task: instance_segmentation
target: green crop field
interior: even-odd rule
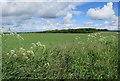
[[[98,33],[79,34],[75,34],[49,33],[26,33],[18,35],[19,34],[3,34],[2,39],[2,56],[2,65],[3,79],[117,79],[118,77],[118,70],[117,72],[118,64],[118,32],[96,32]]]

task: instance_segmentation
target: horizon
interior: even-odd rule
[[[18,32],[9,31],[1,32],[4,33],[39,33],[40,31],[40,33],[48,31],[60,30],[60,31],[64,30],[68,30],[73,28],[68,28],[70,29],[59,29],[49,30],[37,31],[16,31]],[[110,31],[115,31],[119,32],[120,30],[111,30],[103,28],[104,29],[91,28],[90,29],[96,29],[96,33],[98,30],[102,31],[104,30],[107,31],[105,30]],[[75,28],[78,29],[88,29],[90,28]],[[74,30],[75,29],[73,29],[73,30]]]

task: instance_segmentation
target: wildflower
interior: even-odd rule
[[[30,47],[30,49],[33,49],[33,47]]]
[[[28,60],[28,58],[29,57],[25,56],[23,58]]]
[[[34,54],[34,53],[31,49],[30,53]]]
[[[13,57],[17,57],[17,54],[14,54]]]
[[[34,52],[32,50],[28,50],[27,53],[32,54],[34,57]]]
[[[78,36],[76,36],[75,38],[77,41],[78,37]]]
[[[27,54],[23,53],[24,56]]]
[[[31,44],[35,47],[36,47],[36,44],[34,43]]]
[[[23,50],[22,46],[20,49],[21,50]]]
[[[19,48],[22,53],[23,51],[24,53],[25,49],[21,47],[22,48]]]
[[[28,49],[27,53],[31,53],[30,49],[29,51]]]
[[[36,44],[37,46],[41,46],[42,45],[41,42],[37,42]]]
[[[53,53],[50,53],[50,55],[53,55]]]
[[[20,38],[23,40],[24,40],[24,38]]]
[[[85,49],[85,47],[82,48]]]
[[[27,55],[25,58],[28,59]]]
[[[41,46],[44,48],[43,53],[45,52],[46,48],[46,46],[44,45]]]
[[[18,34],[17,33],[17,38],[20,40],[24,40],[24,38],[23,38]]]
[[[41,46],[45,48],[45,45],[41,45]]]
[[[90,36],[93,38],[94,38],[94,36]]]
[[[77,40],[79,38],[76,37],[75,39]]]
[[[34,57],[34,52],[32,51],[31,52],[31,53]]]
[[[10,53],[13,54],[15,53],[15,50],[11,50]]]
[[[89,34],[88,36],[90,37],[92,35]]]
[[[12,33],[11,31],[10,35],[14,35],[13,31]]]
[[[95,41],[97,41],[96,39]]]
[[[9,55],[9,53],[6,54]]]
[[[49,66],[49,63],[47,63],[46,62],[45,67],[46,65]]]

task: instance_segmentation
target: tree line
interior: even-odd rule
[[[89,28],[80,28],[78,29],[69,29],[57,30],[59,29],[53,30],[44,31],[32,32],[16,32],[19,33],[93,33],[99,31],[110,31],[107,29],[103,29]],[[9,35],[9,32],[4,32],[2,33],[7,34],[8,33]]]
[[[81,28],[77,29],[69,29],[57,30],[57,29],[55,30],[43,31],[39,33],[93,33],[97,31],[109,31],[106,29],[101,29],[89,28]]]

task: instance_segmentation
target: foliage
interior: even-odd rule
[[[117,35],[116,33],[112,35],[109,33],[93,33],[91,34],[86,34],[82,36],[82,35],[73,36],[74,38],[72,41],[67,44],[60,44],[54,43],[56,45],[49,47],[48,47],[40,42],[32,43],[32,46],[30,46],[27,48],[22,48],[22,47],[10,50],[9,52],[5,52],[3,49],[3,66],[2,70],[3,74],[3,79],[117,79],[118,77],[117,71],[118,65],[118,46],[117,41],[118,43]],[[57,35],[54,36],[60,37],[58,33]],[[60,36],[64,37],[65,35],[63,34]],[[22,41],[26,41],[25,37]],[[64,41],[67,39],[65,36]],[[44,37],[45,39],[45,35],[44,33]],[[68,37],[69,35],[69,34],[67,35]],[[26,36],[25,36],[26,38],[28,37]],[[29,41],[28,39],[27,43]]]
[[[57,30],[59,29],[53,30],[44,31],[30,32],[17,32],[18,34],[25,33],[93,33],[99,31],[112,31],[107,29],[102,29],[88,28],[79,28],[77,29],[69,29]],[[4,32],[4,34],[9,34],[11,32]],[[114,32],[115,32],[115,31],[114,30]],[[117,31],[116,30],[116,32],[117,32]]]
[[[64,30],[66,29],[62,30],[56,30],[46,31],[41,32],[43,33],[92,33],[96,31],[96,29],[90,28],[82,28],[80,29],[68,29]]]

